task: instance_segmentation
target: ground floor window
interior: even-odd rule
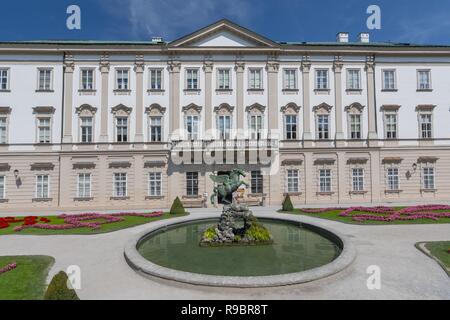
[[[91,196],[91,174],[87,173],[80,173],[78,176],[78,198],[90,198]]]
[[[423,169],[423,189],[427,190],[431,190],[435,189],[435,175],[434,168],[430,167],[426,167],[424,168]]]
[[[36,178],[36,198],[39,199],[48,199],[49,197],[49,176],[47,175],[37,175]]]
[[[299,192],[299,172],[298,170],[290,169],[288,170],[287,171],[287,192],[290,193],[294,193]]]
[[[353,168],[352,171],[352,191],[357,192],[364,191],[364,170],[361,168]]]
[[[161,196],[162,192],[161,193],[162,178],[162,174],[160,173],[149,173],[149,196]]]
[[[319,191],[324,193],[331,192],[331,170],[329,169],[320,169],[319,172]]]
[[[261,173],[261,171],[252,171],[251,174],[251,190],[252,194],[262,194],[263,192],[263,177]]]
[[[127,195],[127,174],[125,173],[115,173],[114,176],[114,196],[117,197],[126,197]]]
[[[6,192],[6,188],[5,183],[6,185],[6,180],[5,176],[0,176],[0,199],[5,199],[6,195],[5,196]]]
[[[199,177],[198,172],[187,172],[186,175],[186,192],[187,196],[198,196],[198,190],[199,192],[198,184],[199,180],[198,182]]]
[[[395,191],[399,190],[399,172],[398,168],[388,168],[387,173],[387,187],[389,191]]]

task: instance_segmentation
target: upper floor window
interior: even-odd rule
[[[325,140],[330,138],[329,125],[329,115],[317,115],[317,138],[320,140]]]
[[[9,90],[9,69],[3,68],[1,69],[0,70],[0,91],[5,91]]]
[[[81,142],[84,143],[89,143],[93,142],[93,117],[81,117],[80,120],[80,128]]]
[[[249,71],[249,89],[254,90],[259,90],[263,89],[262,74],[262,69],[260,68],[250,68]]]
[[[223,139],[225,140],[230,139],[231,135],[231,125],[232,119],[230,115],[218,115],[217,118],[218,124],[217,122],[219,134],[219,139]]]
[[[38,69],[38,90],[41,91],[47,91],[52,90],[52,78],[53,70],[51,69]]]
[[[5,176],[0,176],[0,199],[5,199],[6,195],[6,180]]]
[[[435,188],[435,172],[433,167],[425,167],[423,168],[423,172],[422,181],[423,189],[428,190],[434,190]]]
[[[151,143],[152,142],[161,142],[162,140],[162,117],[160,116],[151,116],[150,119],[150,132],[149,134]]]
[[[388,139],[396,139],[398,138],[397,127],[397,114],[391,113],[387,113],[389,114],[385,114],[385,138]]]
[[[153,173],[149,173],[149,179],[148,184],[149,182],[148,189],[148,193],[150,197],[158,197],[162,195],[162,174],[159,172],[151,172]]]
[[[114,176],[114,197],[121,198],[127,197],[127,174],[125,173],[115,173]]]
[[[387,189],[390,191],[395,191],[399,190],[399,169],[397,168],[388,168],[387,171]]]
[[[47,175],[37,175],[36,178],[36,186],[35,197],[38,199],[48,199],[49,197],[49,176]]]
[[[285,138],[288,140],[296,140],[297,138],[297,115],[285,115]]]
[[[287,90],[293,90],[297,89],[297,73],[296,69],[285,69],[283,74],[284,78],[284,89]]]
[[[383,70],[383,82],[382,86],[383,90],[396,90],[396,71],[394,70]]]
[[[287,172],[287,192],[290,193],[295,193],[299,192],[299,171],[295,169],[288,169]]]
[[[91,174],[89,173],[79,173],[78,176],[77,197],[80,198],[90,198],[91,196]]]
[[[94,90],[94,70],[92,69],[82,69],[81,72],[81,89],[84,90]]]
[[[348,69],[347,72],[347,89],[350,90],[360,90],[361,88],[361,83],[360,70],[358,69]]]
[[[431,88],[431,71],[429,70],[418,70],[418,90],[430,90]]]
[[[116,117],[116,142],[128,142],[128,117]]]
[[[263,117],[260,115],[251,115],[250,118],[250,129],[251,139],[254,140],[259,140],[262,138],[263,122]]]
[[[117,69],[116,72],[116,90],[129,90],[129,70],[127,69]]]
[[[163,88],[163,69],[159,69],[161,68],[157,69],[150,69],[150,90],[162,90]]]
[[[0,117],[0,144],[6,144],[7,142],[7,131],[8,133],[7,120],[8,120],[7,117]]]
[[[198,172],[187,172],[186,175],[186,195],[189,196],[198,196],[199,188],[199,176]]]
[[[252,171],[251,174],[251,193],[254,194],[262,194],[263,192],[263,177],[261,173],[261,171]]]
[[[199,136],[199,116],[197,115],[186,115],[185,118],[185,126],[187,133],[187,139],[190,140],[197,140]]]
[[[361,115],[359,114],[351,114],[349,115],[350,129],[350,138],[353,139],[361,139]]]
[[[38,118],[37,120],[38,126],[37,130],[38,132],[38,143],[50,143],[51,141],[51,118]]]
[[[423,114],[419,114],[419,119],[420,137],[423,139],[431,139],[433,136],[432,116],[432,114],[430,113],[421,113]]]
[[[199,69],[186,69],[186,89],[189,90],[199,90]]]
[[[315,73],[316,78],[315,85],[316,83],[315,88],[317,90],[326,90],[329,88],[328,81],[328,70],[324,69],[317,69]]]
[[[231,89],[231,84],[230,69],[218,69],[217,73],[218,81],[218,89],[221,90],[227,90]]]
[[[319,192],[323,193],[327,193],[331,192],[331,170],[329,169],[320,169],[319,172]]]
[[[361,168],[353,168],[352,171],[352,191],[355,192],[359,192],[364,191],[364,170]]]

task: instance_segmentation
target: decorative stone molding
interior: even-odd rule
[[[419,157],[417,161],[419,163],[434,163],[438,161],[439,159],[438,157],[428,156],[421,156],[423,157]]]
[[[354,158],[350,158],[347,160],[347,164],[365,164],[367,163],[369,159],[368,158],[358,157],[352,157]]]
[[[310,57],[308,56],[304,56],[302,57],[301,66],[301,70],[305,73],[309,73],[311,68],[311,64]]]
[[[279,63],[275,61],[268,61],[266,67],[266,71],[269,73],[277,73],[279,70]]]
[[[65,54],[64,59],[64,72],[67,73],[73,73],[75,69],[75,66],[74,59],[73,55],[67,54]]]
[[[131,166],[131,162],[125,161],[119,161],[115,162],[111,162],[109,165],[109,168],[130,168]]]
[[[397,111],[399,110],[401,106],[399,105],[382,105],[380,109],[382,111]]]
[[[75,110],[77,115],[88,114],[93,115],[97,112],[97,108],[92,106],[88,104],[83,104]]]
[[[0,172],[10,171],[11,166],[7,163],[0,163]]]
[[[41,106],[37,107],[34,107],[33,110],[33,114],[54,114],[56,110],[54,107],[48,106]]]
[[[181,62],[177,61],[169,61],[168,64],[168,71],[171,73],[179,73],[181,69]]]
[[[78,162],[73,164],[73,169],[95,169],[96,165],[94,162]]]
[[[334,57],[333,66],[333,71],[336,73],[341,73],[343,68],[343,61],[341,56],[336,56]]]
[[[313,107],[313,112],[318,112],[322,110],[328,112],[326,113],[330,113],[333,107],[331,106],[326,103],[322,103],[318,105]]]
[[[425,105],[425,104],[423,105],[417,105],[415,109],[417,113],[418,112],[420,111],[423,112],[432,112],[436,106],[437,105],[430,105],[432,104],[428,105],[429,104]]]
[[[144,168],[164,167],[166,166],[166,161],[162,160],[148,160],[150,161],[145,161],[144,166]]]
[[[282,167],[283,166],[296,165],[302,165],[303,161],[302,159],[286,159],[281,162]]]
[[[396,163],[401,163],[403,160],[403,158],[399,157],[386,157],[384,158],[383,158],[382,162],[383,164]]]
[[[284,113],[288,113],[290,109],[291,110],[295,113],[299,113],[301,107],[296,104],[292,102],[285,105],[286,106],[281,107],[280,111],[284,114]]]
[[[194,111],[199,114],[201,113],[202,109],[202,107],[197,105],[193,103],[192,103],[188,105],[183,107],[182,110],[182,112],[187,113],[190,111]]]
[[[223,111],[228,114],[232,114],[235,108],[234,106],[230,106],[230,105],[226,103],[222,103],[221,105],[215,107],[214,110],[215,113],[224,113]]]
[[[0,107],[0,115],[7,115],[11,114],[12,109],[9,107]]]
[[[143,73],[145,69],[144,55],[136,55],[135,65],[134,67],[134,71],[137,73]]]
[[[245,63],[240,61],[236,61],[235,66],[235,71],[238,73],[243,73],[245,70]]]
[[[203,67],[203,71],[206,73],[212,73],[213,71],[214,63],[211,61],[205,61]]]
[[[149,115],[164,115],[166,111],[166,108],[156,103],[154,103],[145,109],[145,113]]]
[[[52,163],[32,163],[30,167],[32,171],[43,170],[47,170],[51,171],[54,170],[55,165]]]
[[[344,110],[347,112],[354,113],[362,113],[362,111],[366,107],[357,102],[356,102],[351,104],[347,106],[346,106]]]
[[[111,112],[116,115],[119,115],[121,113],[127,115],[127,116],[131,114],[132,110],[132,108],[130,107],[128,107],[122,104],[119,104],[111,109]]]
[[[314,161],[314,165],[333,165],[336,161],[336,159],[332,158],[319,158]]]
[[[251,105],[246,107],[246,112],[250,112],[259,111],[259,113],[263,114],[265,112],[266,108],[266,107],[258,103],[255,103]]]
[[[101,56],[100,62],[100,66],[99,68],[101,73],[109,73],[110,69],[109,55],[107,54],[105,54]]]
[[[373,73],[375,69],[375,57],[372,55],[368,56],[366,58],[365,70],[368,72],[369,72]]]

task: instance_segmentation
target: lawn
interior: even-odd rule
[[[125,216],[123,216],[123,221],[120,221],[102,224],[100,229],[94,229],[85,227],[81,228],[62,230],[53,230],[30,228],[19,231],[14,231],[15,227],[22,225],[22,223],[10,223],[9,227],[0,230],[0,236],[3,235],[53,235],[94,234],[107,233],[144,224],[160,220],[184,216],[188,214],[173,214],[165,213],[161,216],[155,217]],[[46,218],[51,221],[45,224],[53,225],[59,225],[64,224],[64,219],[58,216],[46,216],[38,218]],[[100,220],[86,220],[83,222],[95,222]],[[17,219],[21,219],[19,216]]]
[[[373,212],[361,211],[353,211],[350,215],[346,216],[340,216],[345,209],[332,209],[322,212],[315,213],[307,212],[302,211],[302,209],[296,209],[288,212],[280,211],[278,212],[284,213],[297,214],[331,220],[350,224],[367,225],[375,225],[398,224],[435,224],[450,223],[450,217],[441,217],[436,220],[428,218],[417,218],[413,220],[400,220],[388,221],[366,220],[355,220],[355,215],[364,217],[365,215],[370,216],[388,217],[390,214],[374,214]],[[450,208],[445,210],[428,210],[428,212],[433,213],[438,213],[449,212]],[[395,213],[408,207],[397,207],[391,208]],[[311,209],[304,209],[308,211]]]
[[[16,268],[6,273],[0,274],[0,300],[42,300],[46,289],[46,280],[49,271],[54,262],[53,257],[43,256],[12,256],[8,257],[0,257],[0,269],[11,263],[15,262],[18,266]]]
[[[450,277],[450,241],[444,241],[440,242],[430,242],[424,243],[425,248],[430,252],[424,252],[428,255],[430,255],[436,260],[437,260],[447,273]],[[423,251],[420,247],[419,245],[418,248],[422,251]]]

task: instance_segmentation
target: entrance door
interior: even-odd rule
[[[224,200],[220,194],[218,196],[218,202],[219,204],[223,204],[232,203],[232,194],[228,195]],[[218,175],[229,175],[230,173],[230,171],[220,171],[219,170]],[[227,202],[223,201],[225,200],[229,202]]]

